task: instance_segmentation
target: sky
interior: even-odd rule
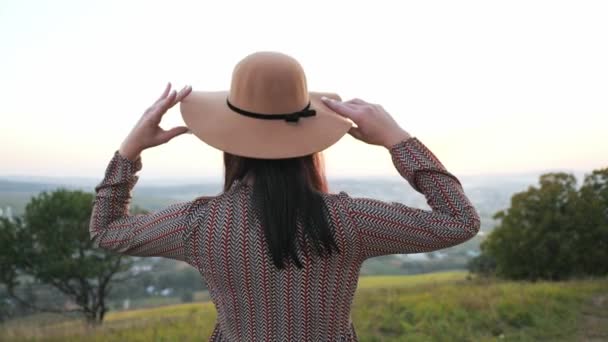
[[[383,105],[403,128],[426,144],[456,176],[535,172],[546,170],[590,170],[608,166],[608,2],[602,1],[309,1],[62,1],[1,0],[0,7],[0,175],[67,177],[100,177],[113,154],[143,112],[160,94],[168,80],[178,87],[189,84],[196,90],[228,90],[233,65],[254,51],[279,51],[293,56],[303,65],[310,90],[336,92],[344,99],[356,97]],[[165,179],[220,178],[222,174],[221,153],[190,135],[181,136],[163,146],[144,151],[142,177]],[[328,177],[396,176],[387,150],[345,137],[324,152]],[[183,123],[177,106],[166,114],[162,124],[166,128]]]

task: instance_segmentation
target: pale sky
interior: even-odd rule
[[[1,0],[0,5],[0,127],[0,175],[101,177],[109,159],[146,107],[156,99],[168,80],[178,87],[189,83],[197,90],[223,90],[229,87],[232,68],[243,57],[255,51],[270,50],[291,54],[304,66],[310,90],[338,92],[344,99],[355,97],[382,104],[408,132],[422,140],[456,175],[504,173],[562,169],[587,171],[608,165],[608,4],[604,1],[311,1],[59,1]],[[143,153],[143,177],[166,178],[221,177],[221,153],[188,135]],[[325,152],[328,176],[396,175],[388,154],[383,148],[368,146],[347,136]],[[183,123],[177,107],[165,115],[164,127]]]

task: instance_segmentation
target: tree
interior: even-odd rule
[[[111,288],[112,281],[118,281],[117,274],[129,268],[129,259],[120,255],[93,248],[88,229],[93,200],[93,195],[89,193],[60,189],[50,193],[44,192],[30,200],[26,207],[23,219],[10,220],[0,219],[0,281],[5,287],[9,297],[23,306],[42,311],[63,313],[80,312],[90,324],[101,323],[107,310],[106,299]],[[23,288],[32,283],[45,285],[57,291],[70,301],[70,305],[47,302],[42,305],[24,297]]]
[[[578,255],[578,262],[586,274],[608,274],[608,168],[597,170],[586,176],[582,186],[579,192],[578,200],[576,204],[575,217],[576,224],[580,227],[586,227],[586,229],[580,229],[577,238],[583,248]]]
[[[495,269],[497,275],[514,279],[542,279],[557,280],[586,275],[603,275],[608,273],[608,229],[607,225],[608,203],[608,169],[595,171],[585,179],[583,187],[577,192],[575,176],[564,173],[551,173],[540,176],[540,187],[531,187],[526,191],[514,195],[511,200],[511,207],[494,215],[501,222],[481,245],[482,254],[477,261],[471,263],[472,270],[483,268],[489,270]]]

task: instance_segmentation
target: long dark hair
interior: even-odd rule
[[[298,243],[298,223],[302,225],[304,235],[314,248],[315,252],[321,256],[331,255],[334,249],[340,253],[327,220],[328,215],[326,207],[321,194],[327,192],[327,184],[325,176],[322,155],[318,153],[296,158],[278,159],[260,159],[237,156],[224,152],[225,179],[224,191],[229,190],[235,180],[244,181],[245,176],[253,178],[253,204],[258,213],[263,227],[267,244],[275,266],[279,269],[283,269],[286,262],[293,261],[299,269],[303,267],[298,257],[297,250],[305,247]]]

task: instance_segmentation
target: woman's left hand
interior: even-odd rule
[[[163,115],[172,107],[178,103],[189,94],[192,90],[191,86],[186,86],[177,93],[175,90],[171,90],[171,84],[168,83],[163,93],[160,97],[152,106],[148,108],[123,142],[118,152],[124,157],[131,160],[136,160],[140,153],[145,149],[166,143],[177,136],[188,132],[188,128],[184,126],[175,127],[169,130],[164,130],[159,126]]]

